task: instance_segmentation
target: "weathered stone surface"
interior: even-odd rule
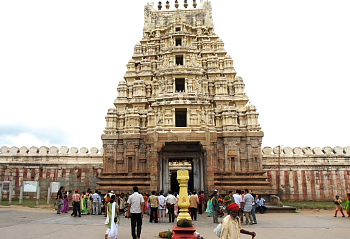
[[[49,153],[55,155],[57,155],[59,153],[59,149],[55,146],[53,146],[49,148]]]
[[[44,154],[48,148],[44,146],[40,147],[44,153],[39,154],[39,147],[31,147],[29,150],[25,147],[21,147],[19,151],[15,150],[12,152],[3,153],[5,147],[1,147],[0,158],[0,187],[2,181],[12,181],[14,189],[13,197],[18,198],[23,181],[39,181],[41,196],[43,198],[47,197],[47,192],[50,182],[59,182],[68,190],[73,190],[78,189],[82,192],[88,188],[95,189],[98,178],[102,171],[102,154],[87,154],[83,155],[77,154],[68,154],[66,150],[59,152],[56,146],[50,147],[49,153]],[[31,194],[30,197],[35,197],[37,194]],[[19,148],[14,146],[13,149]]]
[[[71,154],[76,155],[74,154],[78,154],[79,151],[78,148],[74,147],[71,147],[70,150]]]
[[[344,198],[348,190],[350,171],[350,163],[349,156],[342,154],[329,153],[330,151],[323,152],[320,147],[315,147],[312,155],[301,152],[294,149],[294,154],[289,155],[283,154],[279,156],[275,154],[263,155],[263,167],[267,172],[269,182],[278,182],[279,180],[280,186],[279,195],[282,200],[298,201],[301,200],[314,200],[318,201],[333,200],[335,194],[340,194]],[[345,149],[350,147],[343,148],[337,148],[338,152],[345,151]],[[277,183],[272,186],[277,190]]]
[[[313,152],[315,155],[319,155],[323,154],[322,149],[319,147],[315,147],[314,149],[313,147]]]
[[[100,190],[110,190],[112,186],[131,190],[130,185],[141,183],[135,177],[142,174],[146,179],[141,185],[144,190],[177,190],[173,173],[185,166],[191,170],[190,190],[203,190],[208,192],[215,189],[228,190],[242,185],[234,185],[233,177],[240,177],[239,182],[256,175],[255,180],[250,180],[249,185],[265,191],[270,190],[268,185],[261,186],[261,182],[267,182],[262,167],[261,141],[263,136],[260,126],[256,107],[248,103],[249,99],[245,92],[245,85],[242,77],[236,75],[232,59],[224,49],[224,43],[214,32],[210,1],[204,1],[200,9],[157,10],[150,4],[145,5],[145,20],[142,40],[135,45],[133,57],[128,63],[124,80],[119,82],[117,98],[114,102],[115,107],[107,109],[106,126],[102,136],[104,153],[104,170],[100,183]],[[115,185],[109,185],[110,177],[116,177]]]
[[[65,146],[61,146],[60,151],[62,154],[68,154],[69,150],[69,148]]]
[[[343,150],[345,155],[350,155],[350,146],[348,146],[343,149],[345,150]]]
[[[255,192],[259,190],[270,182],[276,193],[277,187],[276,180],[280,171],[280,196],[282,200],[332,200],[335,194],[346,195],[349,182],[350,162],[348,154],[350,147],[343,147],[344,154],[324,154],[321,149],[318,151],[312,150],[320,153],[309,155],[302,154],[286,154],[291,147],[284,147],[280,156],[277,154],[264,154],[262,164],[263,170],[247,177],[238,173],[232,177],[230,174],[218,174],[209,179],[208,184],[222,185],[234,189],[243,187],[252,180],[255,186],[251,185],[248,187]],[[49,182],[56,181],[60,182],[69,189],[74,189],[85,190],[89,188],[95,189],[100,178],[105,178],[106,185],[98,185],[103,188],[107,185],[117,192],[123,191],[130,192],[134,182],[145,188],[141,191],[149,192],[146,189],[152,180],[157,180],[159,176],[153,175],[150,177],[143,173],[126,176],[120,173],[130,181],[122,187],[116,182],[115,173],[101,175],[103,164],[103,157],[102,153],[94,155],[92,147],[89,153],[84,155],[79,152],[74,154],[68,153],[49,154],[45,155],[33,154],[29,152],[26,154],[21,152],[9,153],[0,152],[0,181],[14,181],[14,197],[18,197],[20,189],[21,183],[27,180],[31,181],[33,180],[40,181],[41,192],[42,197],[45,197],[49,186]],[[173,161],[169,166],[172,170],[177,168],[182,169],[185,167],[192,167],[188,164],[181,165]],[[220,193],[225,194],[226,189],[219,189]],[[38,151],[38,147],[34,147],[30,150]],[[6,152],[6,147],[0,147]],[[153,167],[159,167],[155,163]],[[264,147],[272,149],[271,147]]]
[[[337,146],[333,148],[333,153],[337,155],[342,155],[343,153],[343,148],[339,146]]]
[[[19,151],[21,155],[22,154],[26,154],[30,151],[29,150],[27,147],[23,146],[22,146]]]
[[[297,155],[303,154],[302,153],[302,149],[300,147],[296,147],[293,149],[293,153]]]
[[[273,153],[279,155],[277,154],[282,154],[282,147],[280,146],[275,147],[273,149]]]
[[[11,154],[15,154],[19,153],[19,148],[15,146],[12,146],[9,151]]]
[[[311,155],[312,154],[312,150],[311,147],[310,147],[306,146],[308,147],[304,147],[303,146],[302,151],[305,155]]]
[[[39,148],[34,146],[32,146],[29,151],[30,154],[34,155],[38,154],[39,150]]]
[[[100,152],[99,151],[96,147],[92,147],[90,151],[92,155],[96,155]]]
[[[327,146],[322,149],[323,153],[328,154],[332,154],[333,152],[333,151],[332,147]]]
[[[291,155],[293,151],[292,148],[287,146],[288,147],[284,147],[283,150],[284,154],[287,155]]]
[[[272,148],[270,147],[264,147],[263,150],[263,154],[266,155],[270,155],[272,152]]]
[[[44,155],[48,154],[49,150],[49,148],[45,146],[41,146],[39,149],[39,154]]]
[[[80,149],[80,153],[82,154],[86,154],[90,151],[85,147],[83,147]]]

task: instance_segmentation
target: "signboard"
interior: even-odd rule
[[[7,192],[9,192],[11,184],[11,181],[3,181],[2,184],[2,191]]]
[[[22,191],[27,192],[37,192],[37,189],[39,185],[39,182],[37,181],[25,181],[23,182],[24,188],[24,190]]]
[[[52,182],[51,181],[50,186],[51,193],[57,193],[60,187],[60,182]]]

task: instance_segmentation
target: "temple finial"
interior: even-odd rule
[[[169,9],[170,7],[169,1],[166,1],[166,9]]]
[[[160,0],[158,3],[158,10],[161,10],[162,8],[162,2]]]
[[[196,0],[193,0],[193,8],[196,8],[197,6]]]
[[[184,7],[187,8],[188,6],[187,0],[184,0]]]
[[[175,8],[178,8],[179,6],[178,0],[175,0]]]

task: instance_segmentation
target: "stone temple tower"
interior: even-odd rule
[[[177,0],[173,9],[167,0],[164,10],[160,1],[156,11],[152,3],[145,6],[143,38],[135,46],[132,58],[127,65],[127,70],[123,80],[119,82],[117,97],[114,102],[114,107],[107,110],[106,127],[102,136],[104,152],[104,167],[99,183],[99,189],[103,191],[112,190],[123,192],[131,191],[133,185],[138,185],[141,191],[160,190],[179,191],[175,173],[180,169],[190,170],[189,190],[210,192],[215,189],[222,191],[249,188],[260,194],[268,194],[273,193],[262,166],[261,146],[263,133],[258,122],[258,114],[255,106],[248,103],[248,98],[244,91],[245,85],[241,77],[236,75],[232,59],[225,50],[223,41],[215,34],[210,1],[202,1],[201,7],[188,9],[185,2],[185,9],[179,9]]]

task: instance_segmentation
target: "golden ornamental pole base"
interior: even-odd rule
[[[191,227],[192,225],[192,220],[190,214],[188,213],[188,209],[190,205],[188,194],[188,188],[189,174],[188,170],[178,170],[177,173],[177,179],[179,183],[180,188],[178,205],[180,209],[180,212],[177,218],[178,224],[182,220],[184,224],[189,224],[189,222]]]

